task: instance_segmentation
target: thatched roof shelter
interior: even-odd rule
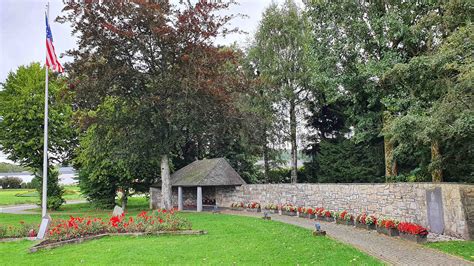
[[[174,186],[184,187],[223,186],[236,186],[246,184],[246,183],[227,161],[225,158],[217,158],[213,159],[208,159],[198,160],[178,170],[171,175],[171,185]],[[161,181],[153,185],[155,187],[161,187]]]

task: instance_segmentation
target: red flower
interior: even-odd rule
[[[417,224],[413,223],[404,222],[400,222],[398,226],[398,230],[401,232],[402,232],[415,235],[421,235],[423,236],[428,234],[428,230],[425,228]]]
[[[346,214],[347,214],[347,211],[344,210],[340,215],[340,218],[343,219],[344,219]]]
[[[114,216],[110,218],[110,222],[113,227],[117,227],[119,222],[121,222],[121,217],[117,216]]]

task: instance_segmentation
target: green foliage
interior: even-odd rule
[[[55,168],[48,168],[47,191],[47,208],[51,210],[58,210],[61,205],[65,203],[65,199],[63,197],[65,191],[63,187],[59,185],[59,170]],[[42,198],[42,188],[43,180],[42,176],[35,176],[34,179],[37,186],[36,189],[39,194],[41,200]]]
[[[76,151],[77,155],[74,161],[74,166],[78,169],[79,183],[81,190],[88,200],[95,205],[102,207],[110,207],[114,205],[117,190],[121,189],[127,193],[127,197],[135,192],[144,192],[159,174],[159,163],[153,160],[156,159],[146,148],[139,145],[147,145],[142,140],[147,132],[135,127],[132,123],[127,124],[130,114],[123,110],[117,110],[117,102],[112,99],[103,104],[96,114],[97,118],[107,122],[92,126],[81,135],[79,147]],[[135,134],[142,137],[129,137]],[[121,111],[121,116],[116,114]]]
[[[385,84],[393,90],[407,93],[403,99],[386,99],[386,105],[397,114],[390,124],[386,126],[384,133],[398,143],[394,153],[398,159],[403,161],[412,156],[415,151],[425,148],[435,141],[440,142],[442,159],[438,161],[432,161],[420,166],[426,166],[430,169],[439,168],[443,169],[446,181],[457,181],[474,182],[474,172],[472,147],[474,132],[474,109],[472,104],[474,100],[472,91],[473,73],[474,28],[470,25],[460,28],[449,36],[432,54],[415,57],[405,64],[398,64],[385,74],[384,79]],[[429,157],[429,152],[425,157],[426,162]]]
[[[274,168],[270,170],[268,175],[268,179],[264,180],[266,184],[267,183],[291,183],[291,169],[285,168]],[[303,182],[301,183],[307,182],[308,177],[307,174],[305,167],[299,167],[298,170],[297,174],[299,178],[299,182]]]
[[[307,12],[315,37],[312,45],[313,59],[311,80],[315,97],[315,109],[321,109],[334,103],[342,112],[347,128],[353,127],[353,140],[357,143],[363,142],[372,145],[382,145],[380,135],[395,145],[394,153],[401,175],[394,179],[424,181],[433,169],[443,169],[446,181],[472,181],[472,145],[465,145],[472,142],[472,75],[472,34],[471,17],[472,4],[468,1],[448,1],[423,3],[415,1],[407,2],[354,2],[308,1]],[[440,146],[441,158],[430,156],[430,146],[434,143]],[[311,140],[315,152],[321,139],[318,133]],[[394,121],[384,121],[381,116],[385,111],[395,117]],[[317,130],[321,128],[312,126]]]
[[[2,162],[0,162],[0,172],[4,173],[15,172],[19,172],[28,171],[28,168],[20,166],[13,164]]]
[[[309,94],[310,62],[310,43],[312,36],[307,18],[294,1],[288,0],[280,5],[273,3],[263,13],[262,20],[255,35],[255,39],[248,53],[248,60],[257,76],[256,88],[259,92],[253,101],[257,104],[254,111],[261,114],[262,119],[261,136],[261,141],[263,148],[263,155],[265,163],[265,174],[268,174],[268,162],[271,158],[271,151],[268,147],[277,140],[281,141],[289,141],[291,145],[291,153],[296,155],[291,160],[293,169],[292,182],[297,182],[297,128],[300,123],[298,114],[303,108]]]
[[[9,74],[0,92],[0,135],[0,149],[12,160],[24,167],[33,168],[37,173],[42,169],[44,104],[45,68],[41,67],[39,63],[33,63],[28,66],[20,66],[17,71]],[[68,103],[68,94],[65,90],[65,80],[50,72],[49,77],[49,108],[48,163],[67,161],[75,144],[75,132],[72,126],[72,108]],[[58,208],[64,201],[62,197],[62,190],[58,184],[58,172],[51,173],[51,180],[48,180],[48,206],[54,209]]]
[[[27,66],[21,66],[16,71],[9,74],[0,92],[0,126],[0,149],[7,155],[9,159],[25,167],[30,167],[37,170],[41,168],[42,164],[44,103],[45,69],[38,63],[34,63]],[[66,160],[74,144],[74,130],[71,123],[72,109],[67,102],[68,97],[64,90],[65,83],[63,79],[50,72],[49,86],[49,163],[60,162]]]
[[[333,140],[324,140],[319,143],[319,150],[314,156],[313,160],[305,164],[305,168],[309,182],[334,183],[362,183],[383,182],[384,169],[383,158],[383,150],[379,147],[382,145],[373,145],[365,143],[354,143],[354,141],[349,139],[342,138]]]
[[[2,187],[2,189],[16,189],[21,188],[22,182],[22,181],[20,178],[16,177],[2,177],[4,178],[0,178],[0,187]]]

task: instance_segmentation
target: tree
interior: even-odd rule
[[[0,92],[0,149],[8,155],[8,159],[16,162],[23,166],[34,169],[35,175],[40,174],[36,178],[42,181],[41,176],[43,152],[43,135],[44,101],[45,69],[38,63],[34,63],[27,66],[20,66],[15,73],[10,73]],[[65,89],[65,79],[50,72],[49,87],[49,128],[48,163],[59,163],[68,159],[75,144],[75,131],[71,124],[72,108],[68,103],[69,95]],[[58,173],[48,166],[48,207],[56,209],[64,202],[62,195],[63,191],[58,184]],[[41,194],[41,181],[38,190]]]
[[[282,121],[285,121],[288,126],[288,130],[283,131],[285,136],[290,140],[291,146],[291,179],[293,183],[297,183],[297,155],[298,151],[297,144],[298,111],[303,108],[303,104],[308,97],[309,59],[309,43],[311,37],[306,18],[293,1],[287,0],[281,7],[274,3],[265,10],[263,17],[256,34],[254,43],[249,54],[254,58],[253,61],[262,81],[268,83],[264,86],[271,91],[266,93],[271,96],[267,105],[267,109],[277,106],[277,112]]]
[[[428,3],[399,1],[385,2],[332,2],[308,1],[307,10],[313,29],[314,41],[312,46],[314,61],[312,87],[325,91],[331,100],[343,98],[350,104],[345,112],[349,124],[354,127],[354,141],[370,142],[374,145],[378,145],[380,137],[383,136],[385,151],[386,173],[387,177],[398,174],[398,169],[406,167],[397,163],[395,149],[398,143],[381,129],[387,127],[397,113],[390,109],[391,101],[402,101],[406,98],[407,90],[394,90],[381,82],[386,72],[399,63],[407,63],[410,59],[434,51],[446,36],[469,18],[469,3],[462,1],[432,2]]]
[[[385,129],[387,134],[397,141],[398,145],[395,150],[400,158],[408,156],[412,148],[420,149],[428,145],[431,151],[431,161],[428,167],[431,173],[433,182],[443,182],[443,171],[459,173],[458,180],[467,181],[472,179],[472,165],[464,162],[472,161],[472,149],[473,123],[473,96],[472,89],[474,60],[473,56],[474,44],[473,26],[469,24],[460,28],[452,34],[431,54],[417,56],[404,64],[398,64],[385,74],[383,81],[386,85],[396,91],[407,91],[406,98],[391,102],[390,108],[398,114]],[[458,154],[463,154],[462,159]]]
[[[150,2],[138,1],[123,2],[119,4],[113,2],[69,3],[65,6],[66,15],[58,19],[62,21],[70,21],[75,32],[79,34],[79,49],[68,51],[75,61],[67,66],[76,95],[75,102],[80,110],[81,119],[87,127],[93,124],[103,127],[116,129],[122,121],[128,125],[120,132],[138,147],[136,151],[151,155],[153,160],[159,157],[161,167],[162,197],[162,207],[171,209],[170,159],[186,141],[186,135],[194,136],[205,131],[205,125],[222,124],[222,117],[233,117],[236,109],[233,105],[235,93],[242,88],[237,77],[226,75],[229,68],[236,69],[235,51],[228,49],[222,49],[212,44],[215,37],[222,33],[231,32],[224,27],[233,16],[221,16],[216,12],[226,9],[231,3],[218,3],[202,0],[192,5],[189,1],[178,4],[172,4],[167,1]],[[117,125],[107,125],[110,121],[96,120],[88,115],[91,111],[95,111],[107,98],[118,102],[120,108],[126,108],[129,118],[113,122]],[[130,149],[118,144],[116,153],[123,154],[123,168],[119,170],[119,175],[129,175],[126,180],[143,178],[129,168],[134,165],[128,160]],[[111,136],[110,141],[114,143],[115,136]]]

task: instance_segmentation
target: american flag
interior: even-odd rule
[[[51,31],[48,20],[48,16],[46,14],[46,46],[47,50],[46,61],[46,66],[58,72],[63,72],[63,68],[59,62],[55,53],[55,50],[53,44],[53,39]]]

